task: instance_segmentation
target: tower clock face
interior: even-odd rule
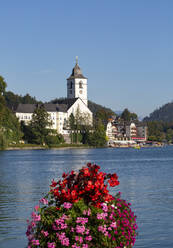
[[[82,90],[80,90],[79,93],[82,94]]]

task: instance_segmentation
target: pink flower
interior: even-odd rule
[[[91,235],[87,236],[86,237],[85,239],[88,241],[91,241],[92,239]]]
[[[88,222],[88,218],[78,217],[77,218],[76,223],[82,223],[80,224],[84,225]]]
[[[106,203],[101,203],[102,208],[104,212],[107,212],[108,211],[108,207]]]
[[[72,246],[72,248],[80,248],[80,246],[77,246],[77,244],[75,242]]]
[[[85,226],[81,226],[77,225],[76,228],[76,232],[79,233],[83,234],[85,231]]]
[[[110,226],[110,227],[114,228],[118,227],[117,226],[116,222],[112,222]]]
[[[31,216],[33,220],[33,222],[40,221],[41,220],[41,216],[36,214],[35,212],[32,212]]]
[[[40,207],[41,206],[37,205],[34,207],[37,212],[38,210]]]
[[[64,208],[69,209],[72,207],[72,204],[68,202],[64,202],[64,206],[63,204]]]
[[[88,248],[88,244],[83,244],[82,248]]]
[[[48,247],[49,248],[55,248],[56,247],[54,242],[50,243],[50,242],[47,243]]]
[[[39,245],[39,240],[32,240],[32,244],[35,245]]]
[[[107,213],[97,213],[97,219],[105,219],[106,216],[107,218]]]
[[[48,204],[48,200],[44,198],[43,197],[40,201],[40,203],[43,203],[44,205]]]
[[[49,235],[48,231],[43,231],[42,229],[41,233],[46,237]]]

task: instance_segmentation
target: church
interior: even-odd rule
[[[84,124],[93,125],[93,115],[88,107],[87,86],[87,78],[83,76],[81,69],[78,64],[78,60],[76,57],[76,64],[72,70],[72,74],[67,79],[67,98],[57,100],[57,104],[49,103],[43,104],[46,110],[49,115],[49,117],[52,122],[51,128],[57,130],[58,133],[63,135],[64,137],[69,135],[70,131],[67,124],[70,116],[72,113],[75,117],[78,112],[85,120]],[[20,122],[23,121],[27,124],[31,121],[33,113],[37,106],[37,104],[19,104],[16,110],[16,115]]]

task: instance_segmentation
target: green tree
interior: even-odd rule
[[[0,78],[0,93],[1,95],[4,94],[5,90],[7,86],[7,85],[3,77],[1,75]]]
[[[16,110],[16,109],[19,104],[19,103],[26,104],[42,104],[42,102],[36,100],[35,97],[32,97],[28,94],[27,94],[23,96],[12,93],[14,92],[9,91],[5,91],[4,96],[6,103],[7,107],[11,109],[12,110]]]
[[[4,148],[10,144],[13,143],[18,143],[22,136],[22,133],[20,129],[20,125],[18,120],[14,114],[6,107],[4,96],[5,90],[7,85],[2,76],[0,76],[0,148]]]
[[[127,122],[132,121],[138,121],[138,117],[136,113],[131,113],[127,108],[125,109],[124,109],[123,113],[122,111],[121,117],[123,120]]]
[[[173,141],[173,129],[170,128],[166,130],[166,138],[167,142],[172,143]]]
[[[61,134],[57,134],[57,133],[53,135],[50,135],[46,136],[46,140],[45,140],[47,145],[50,147],[56,145],[63,143],[64,143],[64,139],[62,135]]]
[[[103,125],[101,120],[98,120],[97,125],[96,123],[95,130],[92,132],[90,132],[88,133],[87,142],[89,145],[97,147],[101,147],[105,146],[107,141],[106,137],[106,133],[105,130],[104,125]]]
[[[34,112],[32,116],[32,119],[29,125],[29,127],[31,131],[32,143],[40,144],[44,145],[42,144],[46,143],[46,137],[52,132],[50,128],[52,124],[52,123],[49,119],[49,115],[46,110],[45,111],[44,105],[38,105]]]
[[[153,141],[157,141],[161,142],[161,141],[165,140],[166,136],[164,129],[164,125],[163,122],[153,121],[147,123],[148,129],[148,140]]]
[[[124,110],[121,115],[121,118],[125,121],[130,121],[131,119],[131,115],[128,109],[127,108],[125,109]]]
[[[71,143],[85,143],[85,139],[86,133],[87,132],[91,129],[91,123],[89,123],[90,117],[88,114],[82,113],[81,112],[79,108],[78,107],[74,116],[73,112],[70,116],[68,121],[71,132]]]

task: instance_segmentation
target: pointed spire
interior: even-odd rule
[[[87,78],[83,76],[82,71],[79,66],[78,63],[78,56],[76,56],[76,63],[72,71],[72,72],[71,76],[67,79],[78,78],[85,78],[85,79]]]
[[[76,56],[76,65],[78,65],[78,56]]]

